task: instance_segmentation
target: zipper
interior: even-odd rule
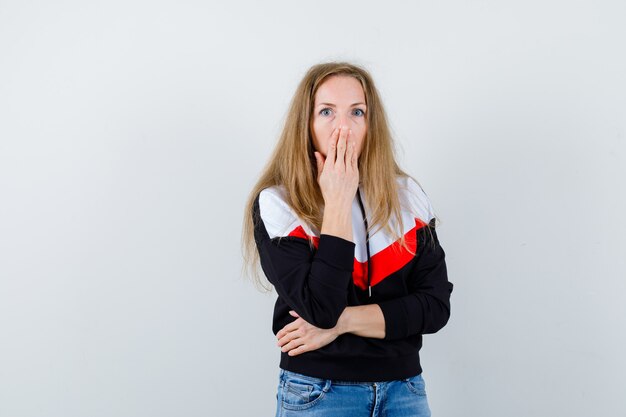
[[[369,235],[368,224],[363,203],[359,189],[357,189],[357,196],[363,219],[365,225],[366,233],[366,240],[367,262],[368,288],[369,294],[370,299],[371,297],[371,275],[370,254]]]

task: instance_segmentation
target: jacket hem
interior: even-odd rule
[[[314,351],[290,357],[286,352],[281,352],[281,357],[279,367],[285,370],[319,378],[348,382],[379,382],[404,379],[412,377],[422,373],[419,357],[419,352],[406,356],[398,357],[382,357],[378,358],[366,357],[350,357],[340,358],[334,357],[312,356]]]

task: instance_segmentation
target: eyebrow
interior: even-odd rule
[[[335,104],[331,103],[320,103],[316,106],[328,105],[327,106],[335,107]],[[366,105],[366,104],[362,102],[357,102],[359,103],[354,103],[350,106],[362,105]]]

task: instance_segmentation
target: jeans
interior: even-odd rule
[[[399,380],[375,382],[360,382],[333,380],[309,376],[285,370],[280,367],[278,387],[276,396],[277,402],[276,417],[304,416],[327,417],[373,417],[377,416],[396,417],[430,417],[431,414],[427,399],[424,380],[421,374],[412,377]]]

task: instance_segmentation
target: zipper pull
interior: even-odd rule
[[[369,297],[371,297],[371,284],[369,287]]]

